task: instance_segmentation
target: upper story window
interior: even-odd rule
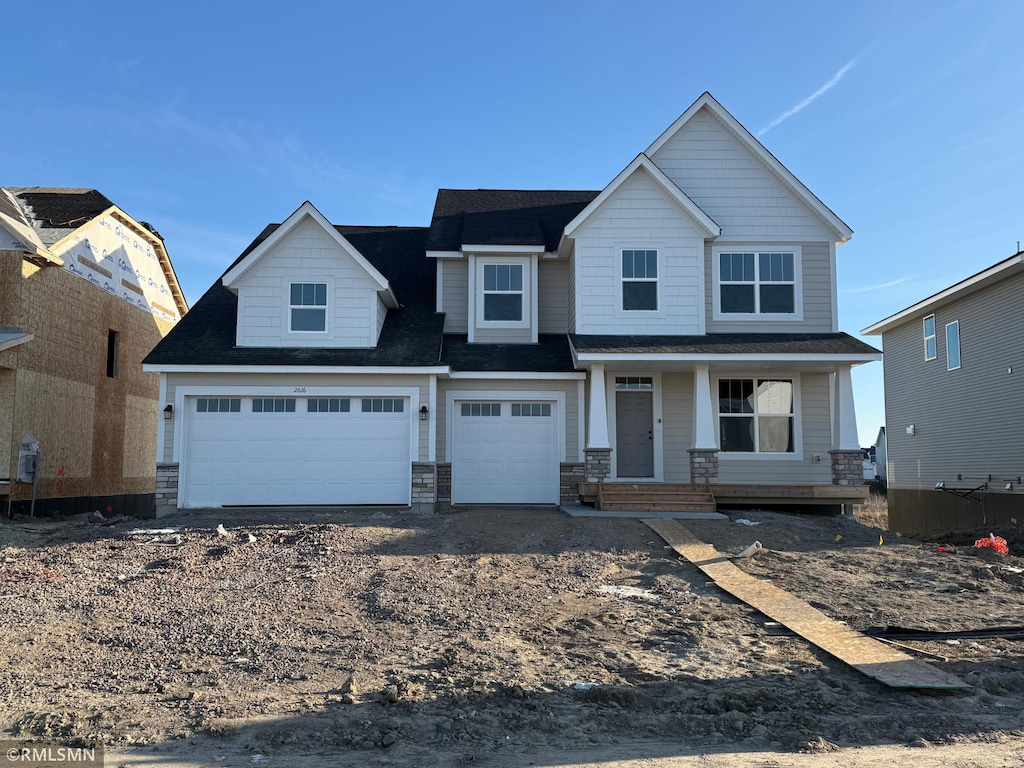
[[[930,360],[935,359],[937,355],[936,340],[936,328],[934,315],[926,317],[923,321],[923,325],[924,343],[926,360]]]
[[[627,249],[622,251],[622,310],[627,311],[658,311],[658,250],[645,250]]]
[[[290,283],[289,328],[290,332],[327,332],[327,283]]]
[[[960,343],[959,322],[955,321],[945,325],[946,343],[947,370],[955,370],[961,368]]]
[[[770,319],[799,319],[801,312],[799,268],[800,254],[798,249],[777,249],[768,250],[753,249],[745,250],[717,251],[715,266],[717,277],[715,301],[715,315],[724,319],[736,319],[745,315],[766,316]]]
[[[786,379],[722,379],[718,381],[719,395],[718,415],[719,419],[720,450],[725,453],[795,453],[794,381]]]
[[[521,322],[524,318],[524,270],[522,264],[507,264],[489,263],[483,265],[483,321],[488,322]]]

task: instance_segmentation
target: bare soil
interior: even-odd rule
[[[320,759],[335,765],[565,765],[542,755],[588,754],[597,762],[701,753],[740,755],[706,765],[797,765],[800,753],[821,756],[820,765],[854,764],[837,756],[859,747],[959,749],[958,765],[1019,765],[1024,752],[1024,644],[1012,639],[902,640],[903,646],[973,686],[969,693],[894,691],[861,675],[723,592],[638,520],[569,517],[551,510],[474,509],[431,518],[388,512],[225,510],[183,513],[157,521],[114,520],[99,524],[0,522],[0,731],[9,738],[96,742],[118,751],[124,765],[143,755],[181,765],[307,764]],[[734,511],[729,520],[686,522],[696,535],[732,555],[758,539],[766,550],[738,564],[857,629],[889,625],[943,631],[1024,625],[1024,557],[908,540],[848,518]]]

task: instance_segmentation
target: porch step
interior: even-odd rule
[[[707,485],[676,483],[601,483],[598,489],[597,507],[604,511],[684,512],[716,512],[715,498]]]

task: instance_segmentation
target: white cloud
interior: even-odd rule
[[[845,294],[861,294],[890,288],[916,280],[921,276],[915,275],[900,278],[882,283],[858,288],[846,289],[839,291]]]
[[[844,76],[855,64],[858,59],[852,59],[841,67],[835,75],[826,83],[811,95],[792,108],[782,114],[768,125],[760,130],[757,135],[761,136],[791,117],[797,114],[837,85]]]

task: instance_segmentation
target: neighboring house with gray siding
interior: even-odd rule
[[[691,483],[784,488],[826,501],[858,495],[861,476],[850,370],[881,355],[838,329],[835,251],[853,232],[707,93],[602,190],[439,190],[429,228],[334,226],[307,202],[282,223],[268,226],[146,360],[146,370],[160,372],[165,413],[158,458],[167,507],[249,504],[385,504],[556,503],[577,501],[581,485],[617,480],[635,484]]]
[[[888,497],[891,529],[909,533],[943,531],[1001,525],[1024,516],[1024,399],[1019,379],[1024,373],[1024,252],[1020,252],[863,330],[865,334],[883,337]]]

